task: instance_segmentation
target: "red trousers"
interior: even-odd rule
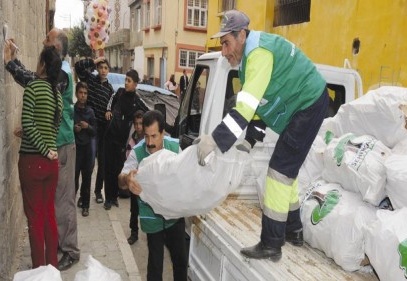
[[[58,160],[51,160],[41,155],[20,154],[18,166],[19,170],[19,175],[22,192],[24,210],[28,223],[28,230],[31,250],[32,266],[34,268],[44,265],[50,264],[57,268],[58,261],[57,258],[58,236],[54,205],[56,188],[58,179]]]

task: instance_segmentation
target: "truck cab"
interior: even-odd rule
[[[269,160],[278,136],[267,128],[265,140],[256,144],[250,153],[253,159],[253,165],[245,173],[239,188],[220,205],[207,214],[194,217],[191,230],[191,237],[189,255],[189,280],[245,280],[249,281],[264,280],[378,280],[373,273],[352,273],[344,271],[323,253],[305,244],[303,247],[294,247],[287,242],[283,248],[283,258],[277,263],[267,260],[259,260],[247,259],[240,254],[240,248],[254,245],[259,240],[261,228],[261,209],[257,190],[262,186]],[[234,105],[237,94],[241,88],[237,68],[231,68],[227,60],[218,52],[203,54],[198,60],[179,110],[178,135],[182,150],[192,144],[193,140],[202,134],[210,134]],[[322,65],[316,65],[318,69],[326,80],[331,100],[330,109],[328,117],[334,115],[341,104],[348,102],[362,95],[363,91],[359,74],[354,70]]]
[[[232,68],[226,59],[222,57],[220,52],[214,52],[205,54],[198,58],[196,66],[190,80],[187,91],[180,107],[178,129],[177,135],[180,139],[181,145],[183,149],[191,144],[194,139],[200,134],[206,134],[211,133],[220,122],[226,114],[234,105],[236,95],[241,88],[237,67]],[[360,76],[355,70],[324,65],[316,64],[317,69],[318,69],[327,82],[327,85],[331,99],[328,117],[335,115],[341,104],[355,99],[363,94],[362,82]]]

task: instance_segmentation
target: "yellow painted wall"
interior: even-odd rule
[[[407,0],[394,0],[390,1],[376,0],[311,0],[311,7],[310,22],[274,28],[272,32],[282,35],[299,46],[314,62],[343,67],[346,58],[349,62],[353,69],[357,69],[362,77],[364,89],[374,88],[380,85],[389,84],[407,86]],[[274,1],[252,1],[238,0],[237,8],[245,12],[251,19],[250,29],[270,31],[272,24]],[[257,19],[263,15],[256,13],[254,7],[266,2],[271,9],[265,16],[268,20]],[[210,25],[208,29],[208,38],[219,29],[220,20],[211,11],[212,23],[215,22],[215,26]],[[358,37],[361,43],[359,54],[354,56],[352,52],[352,41]],[[215,0],[211,2],[219,2]]]

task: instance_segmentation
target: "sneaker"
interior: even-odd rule
[[[85,217],[89,216],[89,209],[87,208],[83,208],[82,211],[82,216]]]
[[[112,205],[113,204],[109,201],[105,201],[104,205],[104,209],[106,210],[110,210]]]
[[[80,196],[77,203],[77,207],[79,208],[82,208],[82,199]]]
[[[101,193],[97,193],[95,194],[96,198],[96,203],[100,204],[104,202],[104,201],[103,197]]]
[[[117,199],[113,200],[112,200],[111,204],[117,206],[115,207],[119,207],[119,204]]]

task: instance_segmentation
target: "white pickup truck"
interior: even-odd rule
[[[242,247],[251,246],[258,242],[261,229],[261,212],[257,192],[255,174],[253,170],[247,172],[241,185],[236,192],[232,194],[219,206],[206,215],[194,217],[191,232],[191,239],[189,257],[189,276],[191,280],[217,281],[246,280],[250,281],[263,280],[378,280],[374,273],[348,272],[343,270],[321,252],[310,247],[306,244],[302,247],[295,247],[288,243],[283,246],[283,258],[277,263],[267,260],[246,259],[239,252]],[[198,60],[185,96],[180,107],[178,135],[182,148],[188,147],[199,134],[210,134],[220,122],[226,113],[233,106],[236,94],[241,87],[236,68],[231,68],[227,60],[223,58],[219,52],[203,54]],[[359,74],[355,70],[320,65],[316,66],[327,81],[331,96],[330,115],[335,114],[341,104],[354,99],[362,95],[363,91]],[[263,143],[257,143],[251,152],[255,165],[254,169],[261,169],[267,167],[277,136],[269,130]]]

